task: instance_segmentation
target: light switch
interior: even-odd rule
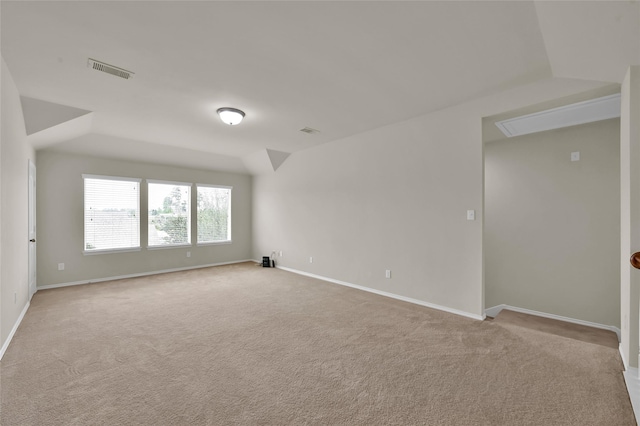
[[[580,161],[580,152],[572,152],[571,155],[571,161]]]
[[[475,210],[467,210],[467,220],[473,221],[474,219],[475,221]]]

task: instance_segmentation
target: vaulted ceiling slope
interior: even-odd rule
[[[629,64],[640,64],[640,5],[637,1],[509,2],[500,1],[350,2],[199,2],[165,1],[158,2],[64,1],[25,2],[0,1],[2,54],[23,97],[93,112],[81,122],[85,133],[68,141],[43,137],[35,138],[36,148],[49,147],[116,157],[123,155],[117,147],[128,146],[127,158],[146,160],[151,149],[154,162],[185,163],[198,156],[194,166],[245,172],[258,151],[290,153],[427,113],[496,92],[554,77],[573,78],[620,83]],[[135,72],[134,79],[126,80],[89,69],[86,65],[89,57]],[[247,119],[239,126],[225,126],[214,113],[225,105],[245,110]],[[298,131],[307,126],[321,131],[311,136]]]

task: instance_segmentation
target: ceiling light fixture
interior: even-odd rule
[[[217,110],[218,115],[219,115],[221,120],[226,124],[231,125],[236,125],[240,123],[244,117],[245,113],[238,109],[226,107],[225,108],[221,108]]]

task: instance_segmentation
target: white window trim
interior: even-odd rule
[[[104,249],[86,251],[88,250],[83,250],[83,254],[86,255],[112,254],[115,253],[138,252],[141,251],[141,247],[137,246],[139,247],[126,248]]]
[[[147,186],[147,223],[149,223],[149,217],[150,219],[148,204],[149,191],[148,184],[161,184],[166,185],[189,186],[189,219],[188,232],[191,242],[185,243],[162,245],[154,245],[152,246],[147,244],[146,248],[148,250],[158,250],[176,248],[192,247],[193,245],[192,225],[193,217],[192,205],[193,193],[193,182],[184,182],[150,179],[145,179]],[[147,242],[148,244],[148,236],[147,238]]]
[[[177,248],[186,248],[193,247],[193,243],[185,243],[181,244],[176,244],[157,246],[147,246],[146,249],[151,251],[155,250],[159,250]]]
[[[118,181],[136,182],[139,184],[137,198],[139,217],[138,217],[140,229],[141,223],[141,199],[140,201],[141,193],[141,186],[142,178],[137,178],[107,175],[80,174],[83,180],[83,247],[86,243],[84,232],[85,225],[84,222],[84,183],[85,179],[96,179]],[[124,248],[89,250],[83,249],[83,255],[91,255],[108,254],[141,251],[141,243],[137,246]],[[141,236],[141,230],[139,229],[138,238],[140,242]]]
[[[185,182],[171,181],[163,180],[149,179],[145,179],[145,180],[148,184],[150,183],[155,184],[176,185],[193,187],[193,183],[191,182]]]
[[[233,188],[233,186],[218,185],[210,184],[205,184],[197,183],[196,186],[199,187],[219,188],[222,189],[228,189],[232,190]]]
[[[213,242],[209,242],[197,243],[196,246],[199,247],[210,246],[221,245],[232,244],[232,239],[228,240],[218,241]]]
[[[83,179],[100,179],[107,180],[128,181],[141,183],[142,179],[138,178],[124,177],[117,176],[99,175],[87,174],[83,174],[81,175]]]
[[[212,184],[206,184],[196,183],[196,192],[199,187],[211,188],[228,189],[230,190],[229,211],[230,209],[229,216],[228,224],[229,230],[229,235],[232,237],[227,240],[204,242],[198,242],[197,240],[198,238],[197,231],[195,236],[196,242],[196,247],[204,246],[219,245],[232,244],[233,240],[232,223],[232,214],[233,186],[218,185]],[[197,229],[198,212],[196,206],[196,227]],[[196,195],[197,198],[197,192]]]

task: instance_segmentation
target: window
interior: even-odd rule
[[[210,186],[197,184],[197,244],[231,242],[231,187]]]
[[[115,250],[140,249],[140,208],[139,203],[140,179],[87,175],[83,175],[84,185],[84,252],[86,253]]]
[[[165,247],[191,244],[191,200],[190,196],[192,184],[186,183],[162,182],[148,180],[148,247]]]

